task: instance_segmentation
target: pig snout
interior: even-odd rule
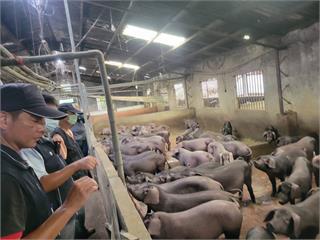
[[[279,202],[278,200],[278,202],[282,205],[288,202],[289,200],[287,196],[283,193],[279,192],[281,193],[278,193]]]
[[[253,163],[256,168],[261,169],[262,169],[264,164],[263,163],[261,160],[254,160]]]
[[[270,232],[274,232],[275,229],[274,228],[271,223],[267,223],[266,226],[268,231]]]

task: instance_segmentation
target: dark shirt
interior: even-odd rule
[[[79,122],[75,123],[71,129],[74,135],[75,140],[78,141],[86,140],[86,136],[85,127],[83,123]]]
[[[60,128],[56,128],[52,133],[52,136],[56,134],[59,134],[62,138],[64,141],[65,145],[67,149],[67,157],[65,161],[66,161],[67,165],[68,165],[84,157],[81,149],[77,142],[74,140]],[[73,176],[73,179],[76,180],[84,176],[88,176],[88,171],[83,170],[79,170],[81,171],[77,171]]]
[[[66,163],[58,153],[59,153],[59,149],[57,145],[48,139],[42,138],[38,141],[38,143],[35,149],[40,153],[43,158],[45,166],[46,171],[50,174],[63,169],[66,165]],[[65,200],[73,184],[73,182],[72,178],[69,178],[60,186],[56,189],[48,193],[48,196],[52,205],[53,209],[55,210],[62,205],[62,204]]]
[[[48,199],[39,181],[32,168],[21,158],[19,154],[10,148],[3,145],[1,145],[1,236],[6,236],[15,233],[23,231],[23,236],[28,234],[40,226],[50,215],[52,213]]]
[[[88,146],[86,136],[85,127],[83,123],[78,121],[71,129],[74,135],[74,137],[76,141],[80,147],[81,150],[84,156],[87,156],[88,154]]]

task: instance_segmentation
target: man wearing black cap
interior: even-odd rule
[[[1,238],[19,238],[23,237],[37,239],[35,238],[47,239],[56,237],[70,219],[84,204],[92,192],[96,191],[98,187],[96,183],[93,179],[86,177],[81,178],[75,182],[62,206],[52,213],[50,207],[47,197],[42,187],[33,170],[22,158],[19,153],[22,148],[33,148],[44,133],[44,118],[58,119],[65,116],[64,114],[54,109],[48,108],[36,86],[28,84],[7,84],[0,87],[1,102],[0,115],[0,119],[1,167]]]
[[[25,161],[32,167],[49,199],[53,210],[54,210],[61,206],[63,202],[67,197],[68,193],[73,185],[73,181],[71,177],[74,173],[80,170],[91,170],[95,168],[97,163],[96,158],[89,156],[73,163],[67,166],[64,160],[60,156],[58,152],[59,150],[59,146],[47,138],[43,137],[37,142],[36,148],[26,148],[21,150],[20,154]],[[81,209],[76,216],[73,217],[59,234],[59,239],[87,238],[94,231],[87,231],[84,225],[85,220],[84,209]],[[57,110],[57,102],[53,96],[47,94],[43,94],[43,97],[48,107]],[[50,123],[57,126],[58,120],[51,120]],[[48,122],[46,118],[46,127]]]
[[[58,110],[67,114],[67,116],[59,120],[59,126],[52,133],[52,139],[60,144],[60,154],[65,160],[68,165],[73,163],[84,157],[83,153],[79,145],[76,141],[71,128],[76,123],[77,119],[76,114],[80,113],[80,111],[73,107],[71,103],[59,104]],[[88,176],[88,172],[83,170],[75,173],[73,176],[74,179],[78,179],[84,176]]]

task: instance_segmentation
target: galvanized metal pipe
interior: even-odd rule
[[[13,59],[3,59],[2,57],[0,62],[2,67],[3,66],[22,65],[30,63],[40,63],[59,60],[70,60],[82,58],[96,58],[98,62],[100,70],[102,83],[104,87],[107,109],[109,121],[110,126],[112,135],[112,141],[115,153],[115,162],[117,166],[118,175],[125,184],[123,168],[123,163],[121,155],[117,131],[115,123],[115,117],[112,103],[111,96],[106,70],[104,66],[104,56],[102,52],[98,50],[89,50],[91,51],[76,52],[62,53],[54,55],[28,56],[21,57],[17,57]],[[115,237],[116,239],[120,239],[120,233],[118,232]],[[114,225],[118,224],[117,218],[114,219]],[[116,212],[115,207],[112,212]],[[115,229],[119,230],[119,227]]]
[[[78,59],[74,59],[74,67],[76,75],[76,81],[78,85],[80,94],[80,102],[83,109],[84,117],[84,118],[88,120],[89,112],[86,96],[86,91],[83,84],[81,82],[81,78],[79,70],[79,61]],[[76,46],[75,46],[73,33],[70,15],[67,0],[64,0],[64,4],[67,21],[68,31],[70,39],[71,48],[72,52],[76,52]],[[87,142],[89,149],[90,152],[92,152],[92,143],[90,139],[90,129],[91,129],[90,125],[88,121],[85,121],[84,123],[86,135],[87,137]]]
[[[104,66],[104,57],[102,52],[98,50],[88,50],[90,51],[76,52],[72,53],[72,52],[56,54],[57,55],[49,55],[31,56],[17,57],[13,59],[1,59],[1,66],[24,65],[30,63],[40,63],[59,60],[70,60],[82,58],[86,57],[89,58],[97,58],[100,70],[101,78],[105,94],[108,111],[110,126],[112,133],[112,140],[114,145],[116,165],[117,165],[119,177],[124,181],[123,164],[119,144],[117,132],[115,124],[115,116],[113,110],[111,95],[105,67]]]

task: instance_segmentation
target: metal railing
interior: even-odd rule
[[[112,104],[111,96],[106,70],[104,66],[104,57],[102,52],[97,50],[90,50],[90,51],[62,53],[54,55],[28,56],[21,56],[13,58],[0,58],[0,67],[24,65],[30,63],[40,63],[61,60],[72,60],[82,58],[96,58],[100,68],[101,78],[105,94],[109,122],[112,135],[112,141],[115,153],[115,164],[117,168],[117,173],[124,184],[124,179],[123,164],[119,144],[116,126],[115,123],[115,117]],[[106,210],[106,214],[112,214],[111,221],[112,221],[110,225],[113,239],[121,239],[120,232],[119,221],[114,201],[109,188],[109,193],[107,192],[102,193],[104,204],[107,209]],[[100,187],[101,185],[101,180],[104,178],[98,176],[97,179]],[[83,106],[84,111],[86,111],[88,107]],[[82,104],[86,104],[86,102],[82,102]]]

